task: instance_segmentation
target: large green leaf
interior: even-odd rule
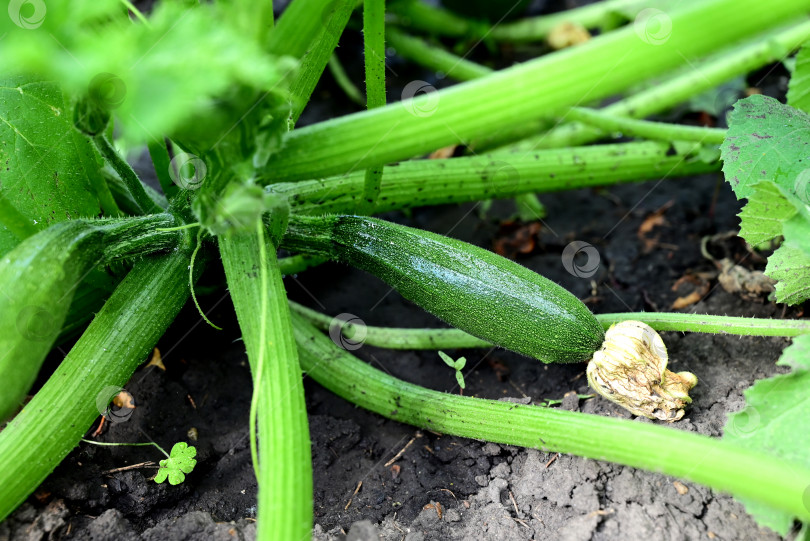
[[[810,178],[810,116],[796,109],[764,96],[753,96],[738,102],[731,116],[728,135],[721,148],[726,179],[739,198],[747,198],[748,202],[740,214],[741,221],[740,234],[750,243],[756,245],[783,236],[784,242],[769,259],[765,274],[776,280],[776,299],[780,302],[797,305],[810,297]]]
[[[48,82],[31,82],[21,77],[5,77],[0,79],[0,195],[30,222],[25,225],[41,229],[52,223],[82,216],[96,216],[99,212],[99,202],[89,178],[98,174],[99,163],[90,144],[73,128],[71,111],[66,104],[60,89],[56,84]],[[16,228],[5,220],[10,217],[4,213],[3,223],[19,237],[23,228]]]
[[[777,364],[793,368],[791,372],[758,381],[745,392],[746,406],[742,411],[729,415],[724,430],[724,439],[735,442],[747,448],[766,452],[776,459],[788,461],[810,468],[810,456],[807,451],[810,447],[810,392],[810,335],[803,335],[794,339],[793,344],[784,351]],[[776,510],[756,502],[743,500],[747,510],[759,523],[783,535],[787,534],[793,525],[794,517],[783,511]]]
[[[754,95],[737,102],[730,116],[728,134],[721,148],[724,174],[738,198],[745,198],[751,195],[755,183],[764,180],[772,181],[786,193],[797,194],[797,179],[810,166],[810,116],[798,110],[783,104],[772,98],[760,95]]]
[[[777,187],[769,182],[760,182],[753,186],[747,203],[739,215],[741,220],[740,227],[740,235],[746,239],[749,243],[755,246],[773,239],[782,235],[782,223],[796,214],[796,207],[784,197]]]
[[[787,97],[788,104],[804,111],[810,113],[810,47],[803,45],[796,57],[795,67],[791,76]]]

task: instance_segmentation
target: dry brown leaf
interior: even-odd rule
[[[586,42],[592,37],[585,27],[578,23],[565,21],[559,24],[553,28],[547,37],[547,42],[553,49],[558,50]]]
[[[166,371],[165,366],[162,361],[162,357],[159,349],[155,346],[152,357],[147,365],[147,368],[151,366],[155,366],[161,370]]]
[[[454,144],[449,146],[438,149],[431,153],[428,157],[428,159],[445,159],[453,157],[458,146]]]

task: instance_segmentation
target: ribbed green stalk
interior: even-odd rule
[[[803,17],[776,30],[759,35],[745,44],[715,55],[708,59],[695,63],[681,73],[669,78],[635,94],[605,107],[601,111],[612,116],[621,116],[640,118],[665,111],[701,93],[716,87],[736,77],[750,72],[772,62],[781,60],[791,51],[810,38],[810,22]],[[573,122],[558,126],[547,133],[539,134],[496,152],[500,153],[528,152],[538,149],[582,145],[596,140],[605,135],[601,130],[578,122]],[[475,148],[491,148],[495,146],[484,141]]]
[[[303,111],[331,56],[350,17],[354,7],[354,0],[333,0],[326,5],[318,20],[321,29],[311,44],[301,62],[297,75],[290,85],[290,93],[292,98],[291,125],[295,124]],[[279,21],[279,29],[285,21],[283,16]],[[316,13],[310,13],[307,18],[312,18]]]
[[[138,205],[141,214],[158,213],[163,212],[163,208],[154,201],[147,193],[143,185],[137,175],[129,164],[119,155],[105,135],[102,133],[91,138],[99,152],[116,172],[124,182],[128,189],[130,194]]]
[[[418,0],[402,0],[391,3],[390,9],[394,16],[394,20],[397,24],[422,31],[431,35],[441,35],[453,37],[469,37],[482,38],[488,29],[489,25],[466,19],[449,11],[437,8],[425,2]]]
[[[394,28],[388,28],[387,32],[389,44],[396,49],[398,56],[414,61],[427,68],[442,73],[448,77],[461,81],[466,81],[489,75],[494,70],[460,57],[436,45],[429,44],[422,39],[408,35]]]
[[[315,124],[287,134],[279,151],[272,156],[263,171],[267,179],[292,180],[341,174],[378,163],[389,163],[424,154],[447,145],[477,138],[502,127],[550,115],[563,108],[617,93],[642,80],[685,64],[687,59],[704,55],[719,47],[804,13],[806,6],[804,0],[790,0],[766,4],[756,0],[709,0],[679,5],[669,13],[674,29],[666,42],[658,44],[645,43],[630,26],[595,38],[582,45],[556,52],[495,73],[490,76],[436,92],[428,92],[409,100]]]
[[[386,102],[385,73],[385,0],[365,0],[363,4],[363,26],[367,109],[373,109],[385,106]],[[373,213],[380,191],[383,164],[379,163],[371,166],[365,171],[362,203],[358,209],[359,213],[368,214]]]
[[[255,419],[251,416],[251,446],[258,483],[257,539],[277,539],[281,541],[310,539],[313,518],[311,451],[301,371],[293,338],[286,295],[276,259],[276,249],[268,239],[263,223],[258,221],[254,232],[219,237],[219,247],[230,293],[233,301],[254,378],[254,388],[251,412],[256,412],[258,421],[258,458],[255,451]]]
[[[552,30],[563,23],[576,23],[587,28],[593,28],[614,23],[618,13],[633,9],[637,12],[650,5],[649,0],[608,0],[553,14],[534,17],[529,17],[513,22],[504,23],[493,27],[491,34],[492,39],[518,43],[544,40]]]
[[[725,129],[689,126],[659,122],[654,122],[613,116],[603,111],[585,108],[576,107],[568,109],[564,114],[567,120],[579,121],[594,127],[607,134],[620,133],[624,136],[666,141],[690,141],[721,146],[727,133]]]
[[[412,160],[384,168],[380,194],[375,212],[431,205],[466,202],[492,198],[507,198],[526,193],[546,192],[697,174],[720,170],[720,163],[709,164],[698,160],[688,154],[673,154],[671,145],[657,142],[646,142],[595,146],[572,149],[547,150],[515,155],[484,155],[473,157],[430,160]],[[288,198],[294,213],[336,213],[355,212],[362,199],[364,178],[362,170],[342,177],[271,185],[267,189]]]
[[[301,365],[307,375],[329,390],[351,402],[385,417],[439,433],[570,454],[622,464],[687,479],[736,496],[757,501],[788,512],[804,520],[810,520],[810,511],[802,497],[810,483],[810,471],[798,464],[775,460],[767,455],[750,451],[729,443],[677,429],[549,408],[467,397],[430,390],[399,380],[360,361],[336,345],[297,314],[293,314],[293,324]]]
[[[121,283],[54,373],[36,395],[0,434],[0,455],[4,461],[0,473],[0,521],[4,518],[32,492],[75,446],[100,413],[96,404],[99,393],[109,386],[123,386],[147,356],[184,304],[188,295],[188,277],[187,272],[189,253],[185,250],[179,250],[167,255],[145,259],[139,262]]]
[[[639,313],[599,314],[595,316],[605,329],[618,322],[628,320],[643,321],[657,331],[669,331],[723,334],[732,334],[744,336],[776,336],[791,337],[810,333],[810,321],[802,320],[783,320],[680,313]],[[400,328],[364,326],[364,344],[390,349],[441,349],[484,348],[495,347],[491,343],[468,334],[458,329],[438,328]],[[323,314],[294,302],[290,301],[290,308],[321,330],[328,331],[334,319],[330,315]],[[344,325],[342,330],[351,335],[354,325],[350,321]]]

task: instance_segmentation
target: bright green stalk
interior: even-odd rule
[[[303,58],[298,73],[290,85],[290,91],[292,98],[291,125],[295,124],[303,111],[331,56],[349,19],[354,8],[354,0],[334,0],[325,7],[325,11],[320,13],[319,23],[322,27]],[[279,27],[281,27],[284,18],[279,19]],[[316,16],[312,12],[309,17]]]
[[[641,313],[600,314],[595,316],[605,329],[618,322],[628,320],[643,321],[657,331],[671,331],[721,334],[732,334],[744,336],[775,336],[792,337],[810,332],[810,321],[798,320],[781,320],[707,315],[683,313]],[[363,344],[390,349],[449,349],[494,347],[493,344],[470,335],[461,330],[444,328],[438,329],[398,328],[365,326]],[[328,331],[334,319],[290,300],[290,308],[321,330]],[[342,329],[351,335],[354,324],[344,323]]]
[[[669,109],[701,93],[716,87],[736,77],[750,72],[772,62],[785,58],[789,52],[810,38],[810,22],[803,17],[779,29],[760,35],[743,45],[701,61],[683,72],[637,93],[605,107],[600,111],[615,117],[643,118]],[[580,145],[595,141],[605,135],[601,130],[578,122],[560,125],[547,133],[539,134],[514,145],[501,149],[498,153],[524,152],[542,148],[554,148]],[[493,144],[476,144],[476,148],[491,148]]]
[[[137,175],[128,163],[119,155],[105,135],[102,133],[93,137],[92,140],[100,153],[110,165],[118,174],[125,184],[131,196],[137,204],[141,214],[158,213],[163,212],[164,209],[155,202],[147,193],[143,185]]]
[[[643,142],[595,146],[573,149],[545,150],[525,154],[496,156],[484,155],[474,157],[430,160],[413,160],[385,167],[376,212],[430,205],[466,202],[492,198],[507,198],[525,193],[546,192],[639,181],[648,179],[690,175],[719,170],[720,165],[701,162],[686,154],[672,154],[670,145],[657,142]],[[355,212],[363,193],[363,172],[359,171],[343,177],[270,185],[267,190],[287,197],[293,211],[301,213],[340,213]]]
[[[302,540],[311,537],[313,514],[311,452],[301,371],[292,334],[288,304],[276,257],[276,249],[267,237],[263,222],[258,220],[255,232],[219,237],[219,246],[230,292],[243,336],[254,379],[254,389],[250,419],[251,446],[258,483],[257,539]],[[258,435],[260,439],[257,458],[255,445],[256,439],[254,414],[258,414]]]
[[[299,273],[309,268],[319,265],[325,261],[325,259],[303,254],[298,254],[298,255],[286,257],[279,260],[279,269],[282,275],[290,275]]]
[[[604,460],[687,479],[739,497],[756,501],[787,511],[803,520],[810,520],[810,509],[803,503],[803,495],[810,484],[810,471],[798,464],[783,461],[705,436],[661,426],[543,407],[467,397],[430,390],[394,378],[353,357],[350,353],[340,348],[297,314],[293,314],[293,324],[301,365],[307,375],[329,390],[355,404],[388,418],[440,433]]]
[[[150,140],[148,143],[148,150],[154,166],[155,172],[161,187],[167,199],[171,200],[179,191],[179,187],[172,181],[170,173],[171,163],[166,140],[162,139],[160,140]]]
[[[489,29],[488,24],[466,19],[449,11],[437,8],[419,0],[402,0],[391,3],[390,10],[394,16],[394,20],[397,24],[418,30],[431,35],[441,35],[453,37],[468,37],[482,39]]]
[[[364,0],[363,23],[367,108],[369,110],[385,106],[386,102],[385,75],[385,0]],[[358,211],[364,214],[371,214],[374,210],[380,191],[380,186],[382,174],[382,164],[378,163],[365,170],[364,185],[362,202]]]
[[[339,87],[342,89],[349,99],[359,105],[365,105],[365,100],[359,88],[351,81],[346,72],[336,53],[333,53],[328,63],[329,70]]]
[[[666,42],[656,45],[645,43],[630,26],[605,34],[579,46],[559,51],[495,73],[487,77],[464,83],[436,92],[424,92],[413,99],[315,124],[286,134],[281,149],[271,157],[263,171],[267,179],[294,180],[339,174],[381,163],[389,163],[424,154],[448,145],[478,138],[503,127],[551,115],[565,107],[576,105],[584,100],[591,101],[622,91],[642,79],[662,73],[684,64],[687,58],[704,55],[719,47],[803,13],[806,7],[802,0],[763,4],[757,0],[708,0],[703,2],[683,4],[669,13],[675,30]]]
[[[602,111],[578,107],[567,109],[565,116],[566,120],[579,121],[599,129],[606,134],[619,133],[625,136],[665,141],[691,141],[706,144],[721,145],[726,137],[726,129],[689,126],[616,117]]]
[[[314,42],[323,31],[323,27],[334,4],[334,0],[293,0],[287,5],[269,36],[267,44],[267,49],[269,53],[277,55],[285,55],[300,59],[312,48]]]
[[[518,43],[544,40],[552,30],[563,23],[576,23],[587,28],[593,28],[614,25],[619,13],[630,10],[639,11],[650,4],[648,0],[609,0],[550,15],[524,18],[514,22],[503,23],[493,27],[490,35],[491,39]]]
[[[0,434],[0,452],[4,466],[0,471],[0,521],[4,518],[33,491],[75,446],[100,413],[96,404],[98,396],[108,387],[120,387],[126,384],[134,371],[146,358],[188,298],[187,270],[189,253],[183,248],[162,257],[147,258],[139,262],[121,283],[54,373],[36,395]]]
[[[430,44],[419,38],[408,35],[394,28],[388,28],[387,32],[389,44],[396,49],[398,55],[418,63],[427,68],[444,74],[448,77],[461,81],[466,81],[486,76],[492,73],[492,69],[467,60],[447,51],[439,46]]]

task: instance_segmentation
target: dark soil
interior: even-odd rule
[[[306,380],[314,472],[315,540],[364,540],[525,539],[606,540],[619,539],[781,539],[776,534],[759,528],[742,506],[727,496],[686,481],[599,461],[463,439],[419,430],[369,414]],[[129,421],[106,426],[98,440],[112,442],[156,441],[165,447],[183,440],[198,446],[198,466],[181,486],[158,485],[150,481],[157,468],[148,465],[124,471],[110,470],[163,458],[152,447],[98,447],[82,443],[8,520],[0,524],[0,540],[247,539],[255,538],[256,485],[250,460],[247,423],[251,386],[248,365],[228,296],[222,287],[200,299],[212,320],[226,329],[220,333],[206,326],[188,305],[159,344],[166,370],[152,366],[139,369],[126,387],[138,405]],[[479,205],[446,206],[387,216],[392,219],[487,247],[512,246],[519,262],[566,287],[597,313],[668,310],[676,299],[699,291],[700,301],[684,309],[701,313],[779,318],[799,316],[798,310],[723,290],[718,284],[716,265],[701,255],[701,238],[737,230],[740,205],[719,174],[541,196],[549,217],[530,230],[521,223],[503,226],[515,211],[512,201],[497,201],[482,218]],[[720,335],[663,333],[673,371],[692,370],[701,380],[693,392],[693,406],[674,428],[720,437],[727,414],[743,407],[742,392],[756,380],[781,371],[774,364],[789,340],[777,338],[743,338]],[[465,395],[539,403],[546,399],[562,399],[561,408],[624,418],[631,415],[599,397],[580,399],[575,394],[589,394],[583,365],[547,365],[501,350],[447,351],[467,358]],[[371,325],[411,327],[443,325],[379,281],[348,267],[328,264],[284,280],[291,298],[327,314],[352,313]],[[433,352],[397,352],[365,346],[354,352],[361,358],[398,377],[441,391],[459,392],[454,375]],[[560,257],[565,246],[576,239],[597,247],[601,263],[592,278],[579,278],[565,271]],[[763,269],[764,263],[732,237],[714,241],[709,248],[714,257],[730,256],[745,269]],[[330,103],[328,111],[307,111],[309,120],[340,114],[347,105]],[[663,219],[641,238],[639,226],[657,211]],[[316,94],[328,102],[339,92],[327,84]],[[208,272],[201,285],[222,286],[222,277]]]

